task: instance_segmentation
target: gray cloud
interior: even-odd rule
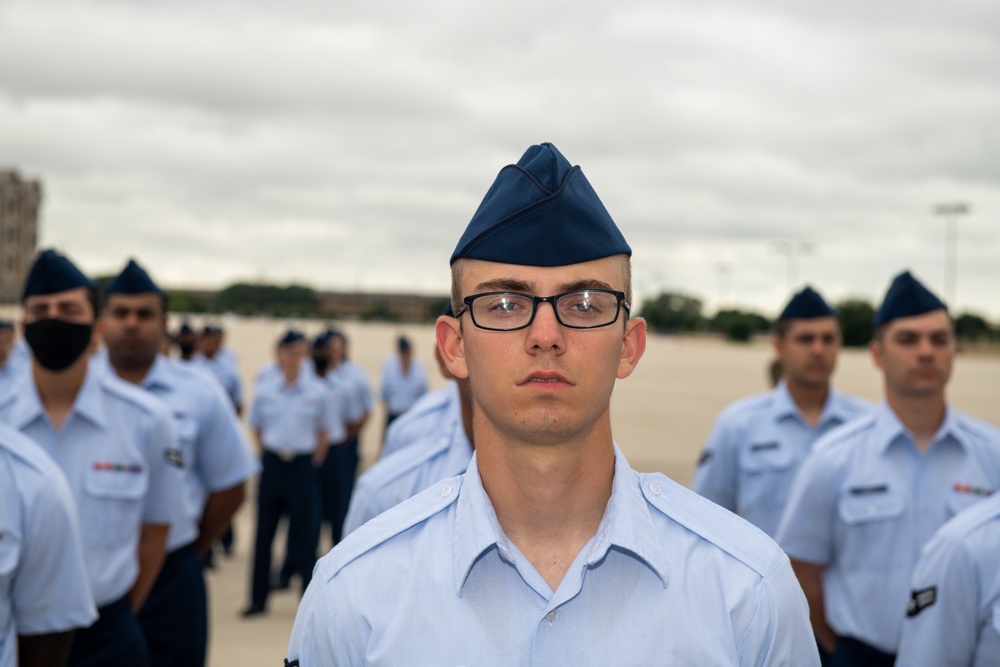
[[[215,286],[238,278],[294,279],[329,288],[445,291],[448,284],[447,257],[494,175],[531,143],[550,139],[581,165],[635,248],[636,285],[641,294],[668,287],[775,311],[788,296],[787,259],[771,249],[776,240],[808,241],[816,250],[798,261],[797,282],[812,281],[827,295],[878,298],[894,272],[909,266],[939,291],[943,284],[944,222],[930,212],[935,201],[971,201],[974,213],[959,222],[959,305],[1000,317],[995,295],[1000,184],[1000,90],[994,80],[1000,68],[1000,8],[985,2],[808,5],[794,2],[513,2],[484,6],[455,2],[92,2],[11,1],[0,5],[0,160],[45,181],[42,241],[59,244],[92,272],[112,270],[135,254],[165,283]]]

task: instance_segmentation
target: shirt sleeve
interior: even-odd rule
[[[198,435],[198,475],[210,492],[218,492],[232,487],[245,480],[258,471],[259,465],[249,446],[234,412],[223,391],[213,386],[211,392],[206,396],[200,417],[202,423]]]
[[[170,524],[179,523],[192,514],[187,511],[188,498],[185,491],[182,466],[170,462],[176,460],[169,453],[179,448],[175,427],[170,414],[164,409],[153,414],[151,427],[148,432],[147,457],[149,468],[149,484],[143,512],[143,522],[151,524]]]
[[[354,626],[343,621],[336,608],[335,600],[329,585],[321,575],[322,567],[321,562],[299,605],[287,650],[287,661],[294,664],[297,659],[302,667],[315,667],[327,665],[339,667],[363,666],[366,662],[350,637],[348,628]]]
[[[261,428],[261,411],[264,392],[261,387],[257,387],[248,417],[248,425],[257,429]]]
[[[790,558],[809,563],[827,565],[834,560],[834,534],[838,500],[834,464],[820,451],[815,451],[806,457],[793,482],[786,507],[781,519],[775,539]]]
[[[810,625],[808,604],[793,572],[787,557],[782,556],[780,560],[762,580],[760,585],[758,606],[749,626],[737,645],[741,667],[818,667],[820,663],[817,645]]]
[[[98,617],[84,561],[76,512],[67,484],[61,475],[53,475],[29,508],[25,520],[25,534],[22,545],[21,561],[25,566],[20,569],[13,590],[13,607],[19,635],[34,635],[68,631],[74,628],[87,627]]]
[[[984,623],[979,617],[979,595],[975,563],[963,545],[955,541],[938,538],[931,541],[925,549],[912,578],[912,592],[906,618],[904,622],[897,667],[931,667],[939,665],[971,665],[974,661],[977,643],[977,632]]]
[[[736,512],[736,503],[738,468],[733,420],[723,413],[716,421],[703,448],[696,469],[692,487],[696,493],[731,511]]]

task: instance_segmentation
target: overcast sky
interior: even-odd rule
[[[165,286],[222,286],[234,280],[303,281],[319,288],[447,292],[449,255],[496,173],[533,143],[551,141],[587,175],[632,246],[638,295],[671,289],[699,295],[711,310],[722,300],[775,314],[791,294],[789,260],[774,243],[809,244],[791,276],[795,288],[808,281],[833,301],[852,295],[879,301],[893,275],[907,267],[945,298],[945,221],[931,210],[936,202],[968,201],[972,212],[958,219],[957,306],[1000,318],[1000,4],[993,0],[844,2],[669,0],[475,2],[468,0],[62,2],[0,1],[0,165],[44,181],[41,244],[58,246],[92,274],[116,272],[133,255]]]

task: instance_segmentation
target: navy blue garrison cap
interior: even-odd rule
[[[0,319],[0,331],[12,331],[14,328],[14,324],[12,320],[6,319]]]
[[[330,345],[331,336],[328,332],[324,331],[317,335],[314,339],[312,344],[314,348],[322,348]]]
[[[516,165],[508,165],[501,170],[470,222],[451,257],[450,264],[462,258],[531,266],[564,266],[621,254],[631,255],[631,249],[579,167],[572,166],[551,142],[529,147]]]
[[[777,320],[800,319],[811,319],[823,317],[836,316],[837,312],[825,301],[821,295],[810,287],[807,286],[793,296],[780,315]]]
[[[947,310],[947,306],[914,277],[908,270],[895,277],[886,294],[882,304],[875,314],[873,320],[873,329],[895,319],[920,315],[933,311],[942,309]]]
[[[154,293],[163,296],[167,296],[152,280],[146,271],[131,258],[123,271],[115,278],[105,290],[105,294],[131,294]]]
[[[30,296],[53,294],[81,287],[95,287],[94,283],[81,272],[69,259],[52,249],[48,249],[38,254],[28,272],[22,294],[22,300]]]
[[[193,334],[195,333],[193,329],[188,322],[183,322],[178,330],[178,334]]]
[[[306,340],[304,334],[294,329],[289,329],[278,342],[278,346],[280,347]]]

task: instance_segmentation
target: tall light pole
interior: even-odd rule
[[[970,209],[969,204],[962,202],[948,202],[935,205],[933,210],[935,214],[944,217],[946,226],[945,261],[945,292],[948,304],[953,310],[957,308],[956,294],[957,290],[957,216],[969,214]]]
[[[773,253],[784,255],[788,257],[787,268],[787,279],[789,292],[793,291],[797,285],[798,277],[798,264],[797,259],[799,256],[815,254],[815,244],[810,242],[798,241],[779,241],[771,243],[771,249]]]

